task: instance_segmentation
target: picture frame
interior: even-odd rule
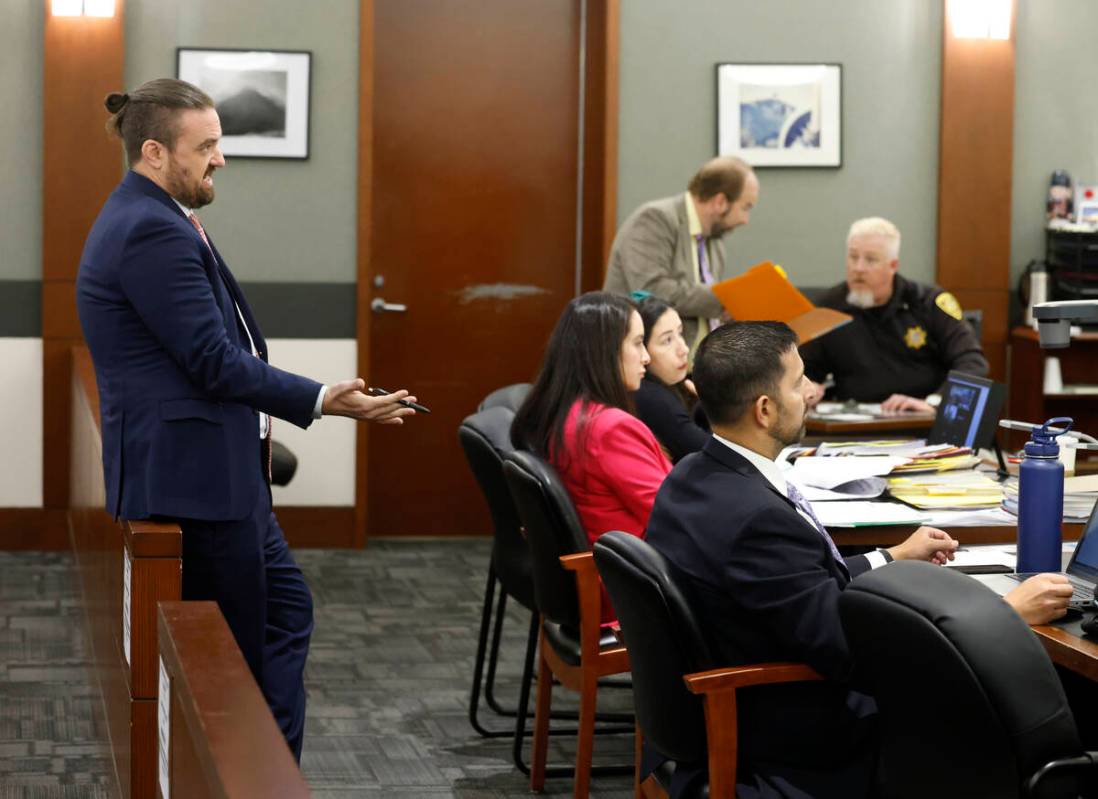
[[[222,126],[221,150],[226,157],[245,158],[305,159],[309,157],[310,105],[311,95],[311,51],[304,51],[178,47],[177,52],[177,77],[201,88],[214,100]]]
[[[841,124],[842,120],[842,69],[840,64],[818,63],[717,63],[716,68],[717,102],[717,155],[737,155],[754,167],[808,167],[839,168],[842,164]]]

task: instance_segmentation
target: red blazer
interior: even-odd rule
[[[591,403],[586,406],[588,417],[583,431],[577,429],[582,401],[577,401],[570,410],[564,429],[563,449],[551,459],[573,501],[590,543],[609,530],[619,530],[643,537],[658,489],[672,467],[649,428],[637,418],[617,408]],[[604,592],[603,622],[612,621],[615,617]]]

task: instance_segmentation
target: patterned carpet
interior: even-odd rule
[[[366,551],[306,550],[295,553],[315,596],[316,627],[306,674],[309,700],[302,770],[317,799],[350,799],[354,797],[459,797],[465,799],[529,797],[528,783],[510,762],[510,738],[484,739],[467,722],[468,698],[490,543],[481,539],[449,541],[374,541]],[[100,732],[92,726],[92,694],[85,670],[87,656],[69,557],[60,553],[0,553],[0,799],[105,797],[110,765]],[[529,614],[512,603],[505,626],[497,695],[504,704],[516,701]],[[595,762],[629,763],[633,754],[631,734],[596,738]],[[590,795],[596,799],[631,798],[631,777],[595,777]],[[601,690],[600,709],[628,710],[632,704],[629,690]],[[550,746],[550,763],[571,763],[575,740],[561,735]],[[571,780],[548,779],[545,796],[571,796]],[[575,708],[574,696],[560,687],[554,691],[554,709]],[[483,710],[482,722],[505,728],[509,723]]]

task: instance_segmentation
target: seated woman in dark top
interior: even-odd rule
[[[638,308],[645,329],[645,344],[651,359],[644,379],[634,396],[637,415],[652,431],[673,462],[690,453],[701,449],[710,435],[695,422],[692,412],[696,397],[686,376],[688,368],[688,348],[683,336],[683,326],[679,315],[669,304],[649,294],[638,301]]]

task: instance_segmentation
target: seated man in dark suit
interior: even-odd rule
[[[871,789],[875,756],[875,704],[871,698],[848,688],[852,662],[838,616],[838,595],[853,577],[894,559],[921,559],[944,564],[958,544],[943,531],[923,526],[897,547],[844,559],[795,486],[788,485],[775,459],[782,448],[802,438],[808,397],[813,389],[805,376],[794,332],[777,322],[728,323],[711,333],[698,348],[693,379],[714,433],[703,449],[680,460],[660,488],[647,528],[647,541],[675,564],[691,584],[700,620],[721,660],[731,665],[777,661],[804,661],[825,677],[825,681],[752,688],[740,693],[738,714],[741,726],[738,797],[866,796]],[[1043,574],[1026,582],[1006,598],[1032,624],[1064,615],[1067,601],[1060,578]]]

